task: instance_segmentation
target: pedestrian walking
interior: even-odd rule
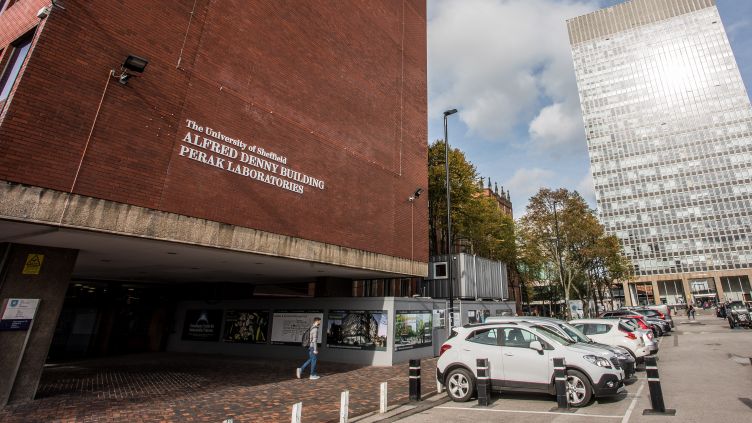
[[[688,318],[689,320],[693,320],[695,316],[695,312],[694,308],[692,304],[689,304],[687,311]]]
[[[316,371],[318,352],[318,338],[319,328],[321,324],[321,318],[318,317],[314,318],[312,326],[303,334],[302,345],[308,349],[308,360],[306,360],[302,366],[296,369],[296,377],[300,379],[304,370],[310,365],[310,375],[309,379],[314,380],[321,378],[319,377]]]

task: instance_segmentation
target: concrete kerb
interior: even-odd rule
[[[377,410],[352,418],[348,421],[355,423],[376,423],[374,422],[387,423],[394,422],[412,415],[417,414],[449,401],[449,397],[439,392],[435,392],[423,397],[421,403],[411,402],[407,401],[403,403],[390,406],[387,412],[382,414]]]

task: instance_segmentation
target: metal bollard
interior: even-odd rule
[[[379,412],[383,414],[387,412],[388,407],[387,392],[388,387],[387,382],[382,382],[380,385],[380,407]]]
[[[302,402],[298,402],[293,405],[292,410],[291,423],[301,423],[302,410],[302,406],[303,406]]]
[[[411,359],[409,362],[409,401],[421,401],[421,370],[420,359]]]
[[[569,409],[569,399],[567,389],[567,380],[566,367],[564,358],[553,358],[554,366],[554,373],[557,402],[557,409]]]
[[[340,421],[340,423],[347,423],[349,416],[349,389],[341,393]]]
[[[479,406],[488,406],[490,398],[490,381],[489,364],[488,359],[476,359],[476,383],[478,403]]]
[[[646,409],[643,411],[643,415],[665,415],[672,416],[676,414],[676,409],[666,409],[665,406],[657,367],[656,356],[649,356],[645,358],[645,365],[651,401],[651,409]]]

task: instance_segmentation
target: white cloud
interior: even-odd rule
[[[445,108],[459,108],[459,117],[467,126],[471,135],[490,140],[509,137],[515,127],[526,127],[535,122],[535,134],[553,134],[552,124],[557,123],[567,125],[566,139],[561,137],[552,140],[557,144],[569,142],[574,137],[573,120],[581,126],[577,94],[565,20],[597,9],[595,0],[444,0],[428,2],[431,7],[428,26],[429,58],[430,116],[439,116]],[[541,112],[541,103],[552,105]]]
[[[504,186],[508,188],[512,194],[514,198],[524,198],[524,204],[543,187],[559,187],[555,184],[556,174],[553,170],[538,168],[519,168],[509,180],[504,183]],[[518,205],[515,209],[515,215],[518,216],[524,214],[525,209],[521,210]],[[517,201],[515,204],[519,204]]]
[[[574,103],[569,101],[565,103],[556,103],[542,108],[538,114],[532,121],[529,126],[529,134],[536,147],[545,149],[550,148],[574,146],[583,143],[585,139],[582,116],[580,112],[579,103]]]
[[[588,172],[584,178],[577,184],[576,189],[588,203],[591,207],[596,208],[596,199],[594,187],[594,183],[591,172]]]

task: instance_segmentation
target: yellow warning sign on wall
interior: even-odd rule
[[[28,254],[22,273],[22,274],[27,275],[38,275],[40,272],[42,264],[44,259],[44,255],[40,254]]]

